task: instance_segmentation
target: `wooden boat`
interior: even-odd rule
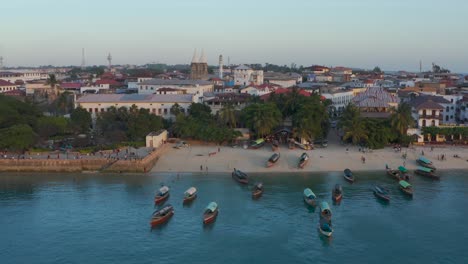
[[[243,172],[234,168],[234,171],[232,173],[232,177],[238,182],[242,184],[248,184],[248,175]]]
[[[320,212],[320,216],[321,220],[322,218],[326,220],[331,222],[332,213],[330,208],[327,202],[321,202],[320,207],[321,208]]]
[[[436,170],[435,166],[433,165],[432,161],[431,161],[428,159],[422,156],[420,157],[416,160],[418,164],[424,167],[429,168],[433,170]]]
[[[303,192],[303,198],[305,203],[312,206],[316,206],[316,196],[310,188],[305,188]]]
[[[386,189],[378,185],[375,185],[373,188],[373,192],[375,196],[383,201],[389,202],[390,200],[389,191]]]
[[[164,201],[168,199],[169,195],[169,187],[165,186],[162,186],[159,190],[154,199],[154,201],[156,204],[160,204],[164,202]]]
[[[151,227],[155,227],[156,226],[162,224],[166,222],[173,216],[174,212],[174,210],[172,206],[170,205],[166,205],[165,207],[153,213],[152,216],[150,223]]]
[[[342,198],[343,194],[342,186],[340,184],[336,184],[333,190],[332,191],[332,200],[335,202],[340,202]]]
[[[280,155],[279,153],[275,153],[268,159],[267,163],[267,167],[270,167],[277,163],[278,159],[279,161]]]
[[[413,189],[411,185],[407,182],[403,180],[402,180],[400,181],[399,182],[399,187],[402,192],[407,195],[411,197],[413,196]]]
[[[309,157],[307,153],[304,152],[300,157],[298,165],[299,168],[303,169],[308,162],[309,161]]]
[[[216,202],[210,202],[206,208],[205,209],[203,217],[203,222],[204,224],[208,224],[212,223],[216,220],[218,213],[218,206]]]
[[[249,148],[253,149],[257,149],[261,147],[265,144],[265,140],[262,138],[260,139],[256,139],[258,140],[253,141]]]
[[[191,202],[197,198],[197,189],[195,187],[191,187],[184,192],[184,196],[183,203],[186,204]]]
[[[416,174],[427,177],[432,179],[439,180],[440,180],[440,177],[434,173],[433,169],[425,167],[419,166],[415,171]]]
[[[309,145],[303,144],[299,142],[295,141],[294,142],[295,146],[296,146],[304,150],[311,150],[311,146]]]
[[[272,143],[272,151],[276,151],[279,147],[279,142],[277,140],[273,140]]]
[[[252,192],[252,198],[255,199],[260,198],[262,195],[264,190],[263,188],[263,184],[261,183],[257,183],[254,187],[253,191]]]
[[[387,175],[399,181],[400,179],[401,181],[400,172],[398,170],[394,170],[389,168],[387,170],[386,168]]]
[[[323,219],[322,218],[319,222],[318,228],[320,233],[325,236],[327,237],[331,237],[333,232],[331,221],[327,221]]]
[[[346,180],[351,183],[352,183],[356,180],[355,179],[353,175],[351,170],[347,168],[347,169],[344,170],[344,172],[343,176],[345,179]]]
[[[398,169],[400,173],[400,177],[402,180],[409,181],[410,179],[410,175],[408,170],[403,166],[399,166]]]

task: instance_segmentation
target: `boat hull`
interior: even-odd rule
[[[342,200],[342,196],[344,195],[340,194],[336,195],[337,194],[332,193],[332,198],[334,202],[339,202]]]
[[[155,218],[150,221],[150,224],[152,228],[165,223],[174,215],[174,214],[173,210],[166,215],[162,217]]]
[[[410,197],[413,197],[413,190],[411,189],[404,188],[400,186],[400,190],[406,195]]]
[[[429,168],[435,170],[436,170],[435,166],[433,164],[429,164],[422,161],[418,159],[417,162],[418,164],[424,167]]]
[[[373,192],[376,198],[380,199],[381,200],[386,202],[390,202],[390,197],[388,195],[382,194],[374,190]]]
[[[311,199],[304,197],[304,202],[309,205],[315,207],[316,205],[316,199]]]
[[[263,193],[263,190],[254,190],[252,193],[252,197],[253,199],[257,199],[261,197]]]
[[[352,177],[347,176],[345,173],[343,176],[345,180],[349,182],[350,183],[354,183],[354,178]]]
[[[307,165],[308,161],[309,160],[304,160],[306,161],[299,162],[298,166],[301,170],[302,169]]]
[[[166,195],[160,196],[156,196],[154,200],[155,204],[161,204],[169,198],[169,193],[164,194]]]
[[[440,180],[440,177],[431,172],[432,173],[430,173],[423,171],[416,170],[415,173],[421,176],[422,176],[435,180]]]
[[[215,222],[216,219],[218,214],[218,210],[217,210],[212,213],[208,213],[208,214],[205,213],[203,217],[203,222],[205,225],[210,224],[214,222]]]
[[[232,178],[238,182],[238,183],[243,184],[248,184],[248,179],[246,178],[239,178],[234,171],[233,173],[232,171]]]
[[[331,231],[326,231],[321,228],[319,224],[318,229],[321,235],[328,237],[331,237],[333,232],[333,228]]]
[[[386,171],[388,176],[399,181],[402,180],[404,180],[400,177],[400,173],[398,171],[394,170],[387,169],[389,170]]]
[[[188,197],[184,197],[183,202],[183,204],[187,204],[192,202],[193,201],[197,198],[197,194],[195,194],[193,195]]]
[[[272,162],[268,161],[266,167],[269,168],[275,165],[276,163],[277,162]]]

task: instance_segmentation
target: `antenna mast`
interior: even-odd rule
[[[85,67],[85,50],[86,49],[82,48],[82,54],[81,67],[82,71]]]
[[[112,63],[112,57],[110,52],[107,57],[107,58],[109,65],[108,66],[110,71]]]

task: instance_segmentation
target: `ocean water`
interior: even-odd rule
[[[415,191],[414,199],[408,199],[398,190],[397,182],[386,176],[384,171],[355,173],[357,180],[353,185],[346,183],[340,173],[251,174],[251,182],[262,181],[265,187],[265,194],[259,200],[251,200],[252,185],[240,186],[227,174],[100,174],[0,174],[0,263],[257,263],[468,263],[468,206],[468,171],[441,171],[442,181],[432,181],[414,175],[412,181]],[[302,190],[307,187],[311,188],[321,200],[327,201],[332,208],[334,233],[331,238],[322,237],[317,230],[319,209],[306,206],[302,199]],[[175,214],[166,225],[151,230],[148,222],[155,208],[153,202],[154,193],[162,184],[171,187],[171,196],[166,203],[174,206]],[[203,210],[210,201],[217,201],[220,210],[216,223],[205,228],[202,223]],[[391,200],[388,204],[380,202],[372,195],[371,187],[377,183],[391,190]],[[198,190],[198,198],[189,206],[182,206],[183,191],[194,185]],[[331,189],[337,183],[343,184],[344,198],[340,204],[332,204]]]

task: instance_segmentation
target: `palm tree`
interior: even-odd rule
[[[274,103],[267,103],[265,104],[252,104],[243,109],[243,116],[247,126],[256,132],[257,136],[263,137],[271,133],[272,129],[276,127],[280,124],[282,118],[281,113]]]
[[[50,86],[53,90],[55,95],[58,95],[58,93],[56,88],[59,83],[57,79],[56,78],[55,74],[49,74],[49,76],[46,82],[46,84]]]
[[[400,137],[405,136],[407,131],[409,127],[413,126],[415,122],[411,115],[411,108],[408,104],[404,103],[399,105],[399,106],[393,114],[392,113],[391,120],[391,125],[394,130],[398,132]]]
[[[365,123],[361,117],[355,117],[355,118],[351,120],[350,119],[348,123],[344,128],[345,133],[342,140],[346,140],[351,139],[353,144],[359,144],[368,139],[368,132],[366,129]]]
[[[225,124],[229,124],[230,129],[231,128],[235,128],[237,123],[236,109],[235,108],[232,104],[228,103],[220,110],[219,115],[220,120]]]

